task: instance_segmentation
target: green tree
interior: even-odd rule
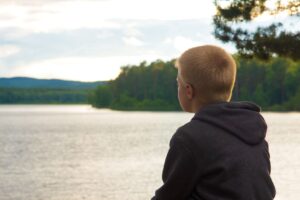
[[[123,67],[119,76],[114,80],[110,82],[104,87],[99,87],[93,92],[91,96],[94,101],[93,105],[96,107],[104,107],[121,110],[181,110],[177,98],[177,89],[176,82],[177,70],[174,66],[174,60],[165,62],[158,60],[148,64],[144,61],[139,65],[127,66]],[[269,110],[278,111],[295,110],[299,110],[300,92],[300,61],[296,62],[290,59],[277,57],[267,62],[256,59],[245,59],[236,55],[235,58],[238,66],[236,81],[233,93],[233,101],[253,101],[261,106],[264,111]]]
[[[89,103],[90,103],[95,107],[102,108],[109,107],[111,103],[112,99],[112,94],[109,86],[107,85],[101,85],[96,88],[94,92],[90,93],[88,99]]]
[[[44,103],[51,104],[70,104],[83,103],[87,103],[87,97],[90,90],[86,89],[66,89],[32,88],[0,88],[0,103],[7,104],[46,104]]]
[[[287,101],[287,94],[285,85],[287,73],[289,66],[289,62],[285,59],[274,59],[267,68],[266,79],[266,83],[268,90],[266,91],[268,96],[270,100],[269,104],[281,104]]]
[[[174,60],[165,62],[161,60],[157,60],[150,63],[143,62],[138,65],[127,66],[123,66],[119,75],[116,79],[107,84],[105,91],[102,87],[98,87],[90,96],[90,101],[94,107],[109,107],[114,109],[127,110],[177,110],[180,108],[177,100],[177,89],[176,82],[177,70],[174,66]],[[103,98],[107,95],[110,95],[105,104]],[[109,90],[110,94],[106,94]]]

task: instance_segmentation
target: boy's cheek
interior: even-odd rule
[[[182,108],[183,108],[185,103],[184,102],[184,95],[182,90],[179,86],[178,91],[178,100]]]

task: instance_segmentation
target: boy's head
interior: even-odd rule
[[[234,59],[225,51],[219,47],[211,45],[203,45],[205,46],[200,46],[189,49],[182,54],[176,61],[176,66],[178,69],[177,83],[178,81],[178,98],[182,109],[188,112],[196,112],[201,106],[215,102],[222,101],[230,101],[235,81],[236,73],[236,65]]]

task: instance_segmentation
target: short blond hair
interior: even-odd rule
[[[236,64],[232,56],[226,52],[226,51],[219,47],[211,45],[206,45],[187,49],[176,61],[176,66],[178,69],[181,77],[185,83],[189,83],[193,86],[195,90],[196,96],[202,103],[206,104],[218,101],[230,101],[235,81],[236,75]]]

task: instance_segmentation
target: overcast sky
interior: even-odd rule
[[[25,76],[39,78],[54,78],[85,81],[108,80],[116,78],[120,71],[120,67],[129,64],[137,64],[145,60],[149,62],[159,59],[168,60],[178,57],[183,51],[192,46],[207,44],[215,44],[223,47],[233,53],[236,49],[231,45],[225,45],[215,39],[212,34],[213,30],[212,17],[216,11],[212,1],[190,0],[81,0],[14,0],[0,0],[0,77]]]

